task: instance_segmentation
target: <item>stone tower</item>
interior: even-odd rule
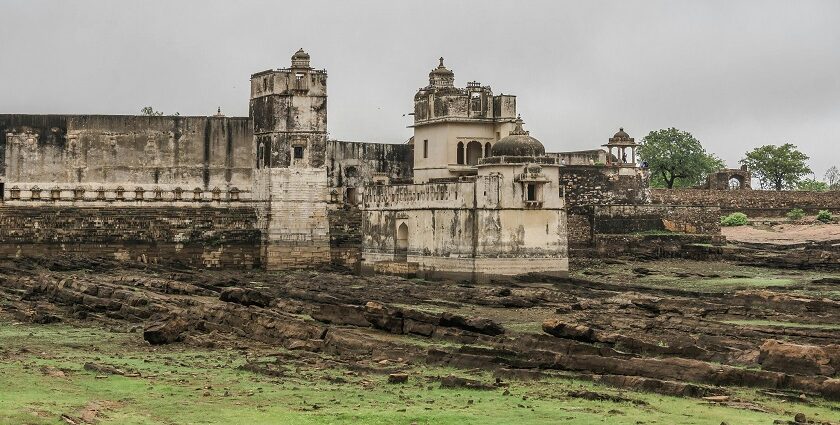
[[[329,198],[327,172],[324,166],[327,132],[327,95],[326,88],[327,74],[325,70],[316,70],[311,67],[309,54],[300,49],[292,56],[290,68],[265,71],[251,75],[250,116],[253,122],[255,150],[254,193],[257,199],[264,202],[261,211],[261,225],[264,231],[263,256],[264,267],[270,270],[316,267],[329,263],[330,259],[327,208]]]

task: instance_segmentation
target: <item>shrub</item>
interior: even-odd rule
[[[786,214],[789,219],[794,220],[798,220],[804,217],[805,213],[802,209],[798,208],[795,208],[791,210]]]
[[[748,218],[746,214],[739,212],[735,212],[721,218],[721,225],[726,226],[742,226],[748,224]]]
[[[817,219],[825,223],[826,223],[832,220],[832,214],[827,210],[820,210],[817,215]]]

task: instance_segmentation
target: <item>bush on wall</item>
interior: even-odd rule
[[[798,220],[804,217],[805,213],[803,209],[797,208],[795,208],[791,210],[785,215],[790,219],[793,220]]]
[[[721,218],[721,226],[742,226],[748,224],[748,218],[746,214],[739,212],[735,212]]]

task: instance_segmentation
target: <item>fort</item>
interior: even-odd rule
[[[753,190],[748,169],[721,169],[694,188],[656,189],[637,155],[641,144],[624,128],[605,130],[588,150],[549,152],[537,134],[532,135],[517,109],[517,98],[475,81],[460,87],[441,57],[415,96],[411,139],[399,144],[335,140],[327,133],[327,71],[313,68],[309,53],[295,51],[288,67],[255,73],[250,80],[249,116],[0,115],[0,423],[559,423],[686,423],[688,417],[723,423],[834,423],[840,399],[840,278],[840,226],[822,210],[840,213],[837,192]],[[722,215],[746,212],[749,225],[721,228]]]
[[[570,255],[594,255],[624,240],[614,236],[664,230],[694,236],[686,241],[720,241],[719,214],[740,209],[778,215],[793,207],[840,209],[837,198],[817,193],[775,193],[748,190],[749,172],[729,169],[710,177],[705,189],[649,190],[645,171],[636,165],[636,141],[621,128],[600,150],[547,153],[542,143],[525,130],[513,95],[494,95],[491,87],[475,82],[456,88],[454,72],[445,67],[442,57],[414,98],[414,136],[405,144],[340,141],[327,138],[327,71],[311,67],[309,55],[301,49],[292,56],[290,67],[260,72],[251,75],[249,117],[189,116],[0,115],[0,221],[0,255],[4,258],[66,254],[157,262],[172,261],[207,267],[285,269],[339,266],[358,271],[485,278],[492,275],[534,272],[566,274]]]

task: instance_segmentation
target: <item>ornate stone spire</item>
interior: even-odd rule
[[[429,75],[430,86],[437,87],[454,87],[454,72],[448,69],[444,65],[444,58],[440,56],[438,67],[431,71]]]

